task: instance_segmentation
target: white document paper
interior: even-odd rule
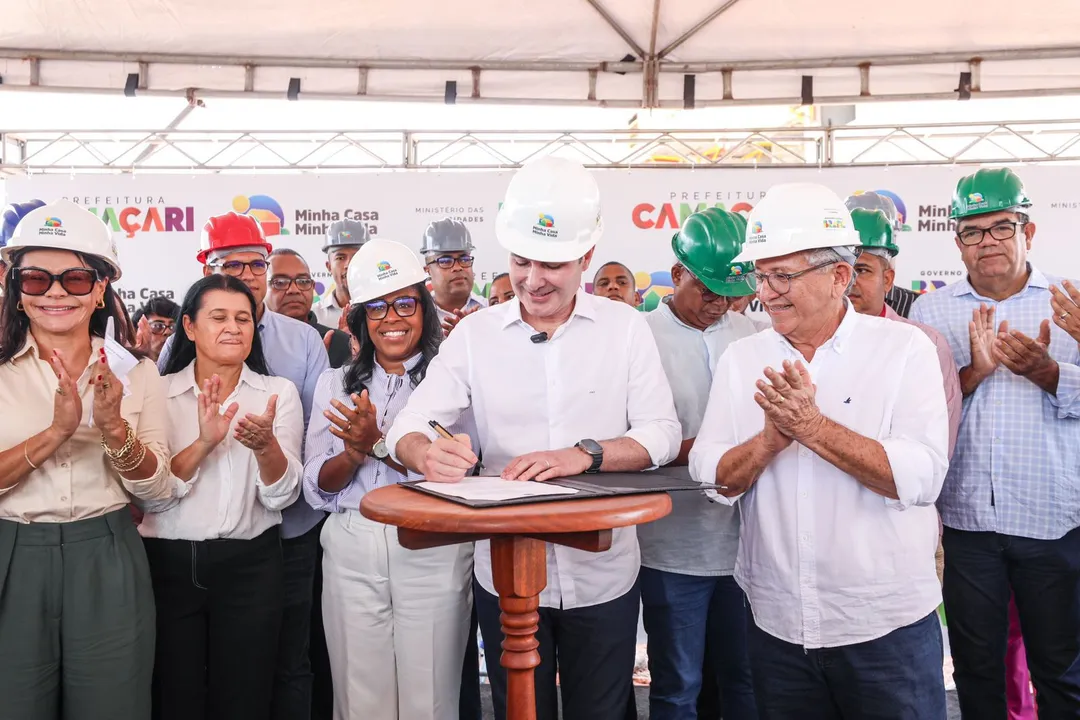
[[[498,477],[466,477],[461,482],[451,483],[421,482],[418,486],[439,494],[477,501],[502,501],[522,498],[578,494],[577,489],[537,482],[504,480]]]
[[[121,383],[123,387],[123,397],[130,396],[130,382],[127,375],[137,366],[139,361],[120,343],[115,340],[115,327],[113,318],[109,317],[105,333],[104,348],[108,363],[112,372]],[[88,426],[93,426],[93,406],[91,403],[86,412]],[[97,373],[92,373],[93,378]]]

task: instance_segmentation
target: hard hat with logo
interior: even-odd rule
[[[957,219],[1001,211],[1021,211],[1031,207],[1032,203],[1026,194],[1022,180],[1010,168],[983,168],[971,175],[963,177],[958,183],[953,197],[950,218]]]
[[[773,186],[753,209],[749,216],[746,240],[735,262],[751,262],[819,248],[850,248],[858,245],[858,238],[853,229],[850,214],[835,192],[824,186],[812,183],[786,183]]]
[[[116,247],[110,228],[98,217],[78,204],[62,199],[31,210],[24,215],[15,228],[6,246],[0,249],[0,257],[10,265],[12,255],[21,250],[32,248],[44,248],[62,250],[97,257],[106,263],[112,270],[111,280],[118,280],[121,276]]]
[[[872,191],[854,194],[845,199],[845,205],[849,211],[853,212],[857,207],[869,210],[880,210],[884,212],[894,230],[899,231],[903,230],[903,220],[893,200],[889,196]]]
[[[23,217],[31,211],[45,205],[44,201],[36,199],[21,203],[13,203],[6,208],[0,216],[0,247],[7,245],[13,235],[15,228]]]
[[[463,222],[450,218],[446,218],[429,224],[423,237],[420,250],[421,254],[453,252],[471,252],[474,248],[469,230]]]
[[[577,260],[594,247],[602,235],[603,227],[600,215],[600,193],[594,177],[581,164],[568,160],[549,156],[527,164],[516,172],[510,183],[496,222],[496,236],[502,246],[511,253],[530,260],[559,263]]]
[[[744,216],[713,207],[690,215],[672,239],[672,249],[679,262],[709,290],[715,294],[727,297],[739,297],[755,294],[749,282],[749,276],[753,271],[753,263],[733,263],[734,258],[739,254],[744,240],[747,223]]]
[[[878,248],[886,251],[892,256],[896,256],[899,252],[899,247],[895,244],[893,227],[884,211],[880,209],[873,210],[862,208],[856,208],[851,211],[852,222],[860,241],[859,249]]]
[[[345,219],[334,222],[331,226],[326,236],[326,241],[322,248],[322,252],[325,253],[337,247],[359,247],[370,240],[370,235],[366,226],[360,221],[349,219]]]
[[[400,243],[380,238],[374,238],[362,246],[350,261],[347,272],[347,280],[352,304],[367,302],[418,283],[425,283],[427,276],[420,260],[411,249]]]
[[[253,216],[232,212],[212,217],[204,224],[201,236],[200,249],[196,259],[202,264],[207,264],[212,253],[223,250],[242,251],[246,248],[254,250],[264,250],[267,255],[272,251],[272,245],[267,242],[261,225]]]

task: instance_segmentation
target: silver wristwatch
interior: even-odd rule
[[[374,458],[380,460],[386,459],[390,454],[384,438],[380,438],[373,446],[371,451],[369,454]]]

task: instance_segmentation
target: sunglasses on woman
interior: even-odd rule
[[[395,313],[402,318],[410,317],[415,314],[418,304],[418,299],[414,297],[399,297],[393,301],[392,305]],[[370,302],[364,303],[365,310],[368,317],[373,320],[380,320],[385,318],[388,314],[391,305],[382,299]]]
[[[15,277],[20,293],[31,296],[44,296],[57,281],[65,292],[73,296],[84,296],[89,295],[100,278],[96,270],[85,268],[74,268],[68,269],[58,274],[54,274],[42,268],[32,267],[22,267],[17,269]]]

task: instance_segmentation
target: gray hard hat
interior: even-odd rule
[[[474,247],[471,238],[471,234],[463,222],[453,219],[447,218],[430,223],[424,234],[420,250],[421,254],[449,252],[470,252]]]
[[[849,211],[859,208],[870,210],[883,210],[894,230],[898,231],[903,229],[903,223],[893,200],[889,196],[869,191],[849,196],[845,201],[845,206]]]
[[[370,235],[365,225],[359,221],[348,219],[343,219],[332,224],[326,237],[326,241],[322,249],[324,253],[335,247],[359,247],[370,240]]]

